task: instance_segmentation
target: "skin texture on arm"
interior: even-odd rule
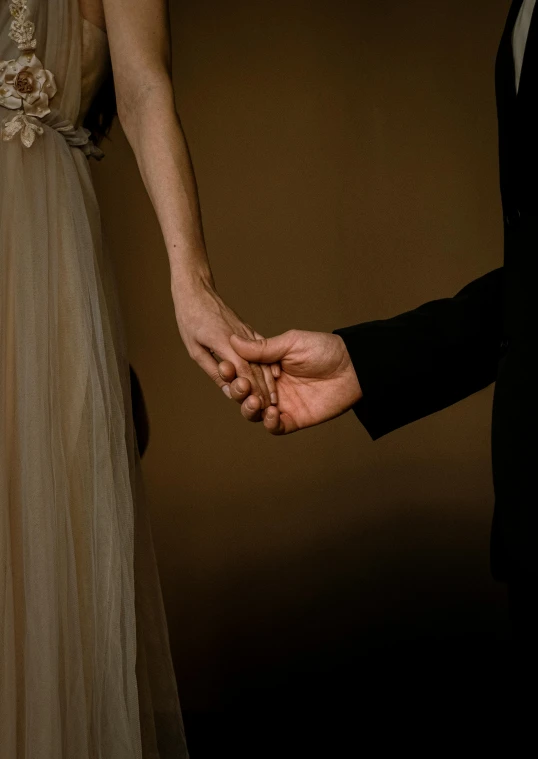
[[[230,361],[236,368],[238,375],[247,376],[265,407],[276,397],[273,373],[270,367],[247,362],[236,353],[228,340],[234,332],[251,338],[260,336],[222,301],[216,290],[206,250],[194,171],[180,120],[176,111],[171,74],[171,50],[167,0],[102,0],[110,48],[118,105],[119,119],[136,158],[141,175],[159,221],[169,258],[171,274],[171,289],[179,331],[190,355],[219,386],[227,390],[227,385],[219,375],[217,358]]]

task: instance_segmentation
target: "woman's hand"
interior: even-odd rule
[[[247,362],[237,354],[230,344],[231,335],[236,334],[252,339],[261,339],[260,335],[223,302],[211,282],[204,280],[186,284],[184,280],[179,281],[172,276],[171,287],[178,327],[183,341],[189,354],[230,399],[231,397],[229,385],[220,376],[218,367],[220,361],[229,361],[235,368],[237,376],[247,377],[252,386],[252,394],[258,396],[264,409],[278,402],[275,378],[280,372],[278,365],[262,365]]]
[[[168,255],[172,274],[172,291],[179,330],[189,353],[224,392],[231,397],[229,386],[219,375],[216,357],[231,362],[238,375],[249,378],[255,394],[267,408],[275,391],[274,378],[270,367],[248,362],[239,357],[228,342],[232,333],[258,338],[258,334],[225,305],[214,289],[205,246],[196,182],[187,143],[176,109],[170,70],[171,57],[168,0],[102,0],[110,48],[120,122],[135,155],[141,175],[157,216]]]

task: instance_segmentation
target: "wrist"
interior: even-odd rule
[[[202,268],[190,269],[178,266],[171,266],[170,272],[171,274],[171,288],[174,293],[180,293],[184,295],[195,294],[201,292],[216,291],[215,284],[210,268]]]
[[[338,339],[340,349],[342,352],[342,360],[343,372],[345,377],[346,391],[349,408],[355,406],[363,397],[362,389],[350,354],[348,350],[344,339],[339,335],[335,335]]]
[[[358,403],[362,400],[363,396],[362,389],[359,382],[358,378],[354,369],[352,367],[352,378],[350,382],[351,393],[352,401],[351,407],[355,406]]]
[[[346,380],[348,403],[349,408],[353,408],[358,403],[362,400],[363,396],[362,390],[355,370],[351,359],[346,350],[348,361],[348,365],[346,371]]]

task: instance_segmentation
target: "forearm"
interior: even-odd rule
[[[164,239],[170,263],[172,278],[187,285],[200,282],[212,283],[212,277],[204,240],[201,215],[195,177],[185,136],[175,108],[172,84],[167,72],[154,76],[153,81],[137,92],[136,102],[119,105],[120,121],[136,158],[142,178],[158,218]]]
[[[218,374],[217,356],[230,362],[241,375],[249,378],[265,405],[269,405],[275,382],[270,369],[249,366],[230,347],[230,336],[235,333],[253,337],[257,333],[226,305],[215,291],[204,240],[196,183],[187,145],[175,107],[171,73],[171,43],[167,0],[103,0],[117,101],[119,118],[135,155],[141,175],[157,215],[169,257],[171,272],[171,290],[179,331],[189,354],[221,388],[225,383]]]

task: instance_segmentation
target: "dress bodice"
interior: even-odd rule
[[[0,3],[0,135],[3,142],[18,138],[27,149],[44,133],[44,127],[55,129],[64,137],[70,146],[81,148],[86,155],[98,157],[97,152],[88,140],[89,133],[81,128],[92,102],[106,79],[111,67],[107,33],[79,15],[78,0],[47,0],[46,4],[38,0],[13,0]]]
[[[82,50],[81,73],[81,99],[78,123],[83,121],[94,98],[97,94],[108,74],[110,69],[110,58],[107,33],[100,28],[83,18],[82,23]]]

